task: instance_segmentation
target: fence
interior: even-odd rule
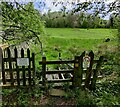
[[[39,62],[40,65],[42,65],[42,70],[41,73],[43,74],[38,76],[42,76],[42,80],[38,83],[42,83],[42,84],[45,88],[47,85],[47,83],[60,83],[69,82],[71,83],[73,87],[82,87],[84,83],[85,88],[94,89],[96,84],[97,78],[100,78],[100,76],[98,76],[98,71],[100,68],[102,61],[103,63],[103,59],[102,55],[99,59],[100,60],[94,60],[94,53],[91,51],[87,56],[85,52],[84,52],[79,56],[74,56],[76,57],[72,60],[64,60],[52,61],[48,61],[47,62],[46,57],[42,57],[42,61]],[[23,48],[22,50],[21,48],[20,55],[18,55],[18,52],[16,47],[13,52],[14,53],[11,57],[11,52],[9,48],[8,47],[6,51],[7,55],[6,54],[4,58],[3,55],[3,53],[1,47],[0,50],[0,58],[2,67],[2,78],[3,86],[7,85],[8,86],[19,86],[24,85],[22,86],[30,85],[30,86],[35,84],[34,78],[35,76],[35,56],[33,52],[31,57],[30,52],[30,51],[28,48],[26,54]],[[69,69],[50,70],[47,70],[47,66],[50,65],[57,65],[55,64],[61,65],[66,64],[66,66],[69,66]],[[69,77],[65,77],[65,75],[69,75]],[[86,65],[85,62],[85,61],[87,61]],[[57,78],[54,76],[57,75]],[[52,75],[51,77],[49,76]],[[71,63],[71,67],[70,65]],[[96,67],[95,65],[96,63]]]
[[[75,87],[82,87],[82,85],[83,83],[85,87],[91,89],[95,89],[95,85],[96,85],[97,78],[101,78],[101,76],[98,76],[98,71],[100,68],[102,61],[103,63],[103,59],[102,55],[99,59],[100,60],[94,60],[94,53],[91,51],[87,57],[85,57],[91,59],[89,61],[89,65],[85,71],[83,68],[83,64],[85,56],[85,52],[82,53],[81,56],[75,56],[75,59],[73,60],[63,61],[59,60],[61,61],[46,61],[46,57],[42,57],[42,61],[39,62],[40,65],[42,65],[42,79],[41,83],[42,83],[45,88],[46,86],[46,84],[49,83],[55,83],[68,82],[72,82],[72,86]],[[73,69],[59,70],[46,70],[47,65],[60,64],[68,64],[66,65],[71,64],[69,63],[73,64]],[[67,74],[70,73],[72,74],[70,78],[66,79],[62,76],[64,78],[60,79],[56,79],[52,78],[52,79],[47,78],[47,75],[60,74]],[[95,70],[94,68],[93,70],[93,65],[95,65],[96,64]],[[83,77],[84,75],[84,79]]]
[[[18,56],[18,52],[16,47],[13,52],[14,54],[14,58],[13,55],[11,57],[11,52],[9,48],[8,47],[6,51],[7,55],[4,55],[7,57],[3,57],[3,53],[4,53],[0,47],[0,49],[1,63],[0,63],[2,70],[1,68],[2,72],[2,86],[18,86],[22,85],[24,86],[29,85],[33,85],[35,84],[33,80],[35,71],[35,56],[33,52],[31,57],[30,52],[30,51],[31,50],[27,49],[27,54],[25,57],[25,53],[24,49],[21,49],[20,56]]]

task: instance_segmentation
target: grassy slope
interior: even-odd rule
[[[73,28],[75,29],[69,28],[46,28],[46,32],[47,36],[45,37],[43,37],[44,42],[43,43],[43,49],[47,58],[47,60],[57,60],[58,58],[58,51],[54,50],[56,49],[60,50],[61,54],[62,52],[62,59],[71,58],[69,57],[74,58],[74,54],[80,55],[83,51],[88,50],[88,51],[91,50],[96,51],[96,47],[99,45],[104,44],[105,38],[111,38],[111,41],[108,43],[106,44],[115,44],[114,36],[111,35],[113,35],[115,30],[107,29],[92,29],[86,30],[88,29],[83,29]],[[33,43],[32,49],[34,52],[39,53],[39,46],[34,46],[34,44]],[[36,66],[39,66],[38,61],[42,60],[40,54],[37,55],[36,56]],[[74,53],[71,53],[72,52]]]
[[[89,30],[85,29],[80,29],[76,28],[72,29],[73,28],[47,28],[46,31],[48,36],[56,37],[68,39],[103,39],[109,37],[113,37],[112,34],[111,30],[109,29],[87,29]]]
[[[100,44],[104,44],[105,38],[111,38],[111,41],[108,43],[106,44],[115,44],[114,36],[113,35],[115,30],[107,29],[92,29],[86,30],[88,29],[83,29],[73,28],[75,29],[69,28],[46,28],[46,35],[47,33],[46,40],[44,36],[44,41],[43,43],[45,54],[49,60],[53,59],[57,59],[58,55],[58,53],[55,49],[61,50],[60,51],[62,54],[63,59],[64,58],[67,57],[71,57],[71,50],[77,51],[77,54],[79,54],[84,51],[87,50],[94,50],[97,48],[94,48]],[[39,57],[41,60],[40,56]]]

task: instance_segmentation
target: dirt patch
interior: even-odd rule
[[[76,106],[76,100],[73,98],[66,99],[65,97],[61,97],[47,96],[42,96],[41,98],[36,100],[37,99],[32,99],[31,104],[28,106],[36,105],[42,107],[40,106],[50,107],[63,106]]]
[[[48,105],[55,106],[75,106],[76,104],[76,100],[73,98],[66,99],[65,97],[49,97],[49,100]]]
[[[20,88],[22,89],[14,89],[8,90],[10,89],[5,90],[5,89],[3,90],[2,101],[3,106],[7,106],[11,105],[16,106],[26,106],[33,107],[34,105],[36,106],[40,106],[40,107],[44,106],[47,107],[45,106],[49,107],[49,106],[51,107],[56,106],[54,107],[59,106],[69,106],[73,105],[72,106],[76,105],[76,101],[75,98],[71,97],[73,96],[68,96],[68,94],[67,94],[62,90],[53,89],[52,91],[57,93],[52,93],[52,95],[49,94],[51,93],[43,93],[41,89],[41,91],[39,91],[39,88],[34,90],[35,89]]]

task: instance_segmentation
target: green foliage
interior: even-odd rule
[[[112,74],[113,73],[118,73],[116,74],[120,75],[120,70],[119,65],[120,67],[119,59],[120,61],[119,57],[120,59],[119,55],[120,56],[119,48],[119,44],[117,42],[118,39],[116,37],[115,41],[116,39],[116,43],[114,45],[111,40],[111,43],[113,44],[108,43],[110,44],[107,43],[103,45],[99,46],[99,49],[97,46],[98,51],[100,55],[104,55],[104,57],[107,61],[108,62],[104,62],[104,64],[102,68],[103,68],[103,74],[108,75]]]
[[[35,101],[39,101],[37,100],[43,95],[43,91],[37,86],[33,86],[35,87],[31,87],[25,88],[26,87],[21,87],[14,89],[4,89],[2,90],[3,94],[3,98],[2,105],[5,106],[11,105],[12,106],[18,106],[16,105],[21,106],[35,105]]]
[[[64,16],[66,17],[63,17],[63,12],[59,11],[61,12],[49,12],[48,14],[44,14],[42,17],[42,21],[43,19],[46,23],[45,22],[46,27],[51,28],[67,28],[65,27],[70,28],[104,28],[108,27],[107,28],[111,26],[110,21],[104,20],[98,16],[93,16],[92,14],[88,14],[88,13],[81,12],[78,14],[73,14],[69,13]],[[118,19],[115,17],[113,18],[115,23],[113,25],[115,26],[112,28],[115,28],[119,25],[116,22]]]
[[[67,89],[65,97],[66,100],[73,99],[73,97],[76,101],[76,106],[93,106],[97,107],[102,106],[102,107],[106,106],[110,106],[111,107],[115,105],[120,105],[120,92],[119,94],[120,86],[120,81],[119,77],[114,78],[116,79],[107,78],[109,79],[105,78],[103,79],[107,79],[106,80],[98,84],[97,83],[96,90],[92,91],[86,90],[82,90],[79,88],[73,88],[73,90],[69,89],[69,86]],[[65,87],[67,87],[66,85]]]
[[[100,105],[105,106],[111,106],[112,107],[114,105],[120,105],[119,101],[120,103],[120,96],[119,98],[120,94],[119,92],[120,88],[120,80],[117,76],[117,78],[113,80],[112,78],[111,82],[109,79],[102,83],[97,85],[96,91],[94,92],[93,93],[96,98],[96,103],[99,107],[99,105],[102,106]]]
[[[64,59],[68,60],[68,58],[70,59],[74,59],[74,55],[80,55],[83,51],[88,50],[86,51],[93,50],[96,56],[98,57],[101,54],[98,54],[98,47],[96,46],[104,47],[99,50],[103,51],[106,50],[105,47],[105,45],[109,46],[110,45],[114,46],[117,45],[115,37],[111,32],[117,32],[117,30],[115,29],[88,29],[90,30],[85,29],[73,28],[75,29],[67,28],[46,28],[47,38],[45,35],[43,42],[44,43],[43,46],[44,52],[47,59],[48,60],[58,60],[59,51],[61,54],[61,58]],[[38,62],[42,60],[42,57],[39,52],[39,46],[34,44],[31,44],[30,49],[31,47],[31,52],[35,52],[36,54],[35,61],[36,65],[36,69],[39,73],[41,71],[41,67]],[[109,38],[111,39],[110,42],[109,42],[105,44],[105,38]],[[53,66],[55,67],[50,67],[50,69],[54,69],[57,68],[57,65]],[[108,50],[111,50],[111,46],[110,49]]]
[[[103,1],[93,1],[95,2],[90,1],[82,2],[78,0],[77,2],[75,1],[69,2],[69,0],[62,2],[54,1],[52,5],[56,7],[59,5],[64,6],[58,12],[54,11],[55,12],[51,12],[52,8],[49,9],[48,13],[43,15],[43,20],[47,21],[46,22],[46,27],[51,27],[60,28],[64,27],[77,28],[110,28],[117,28],[119,24],[117,23],[119,19],[119,4],[118,0],[116,0],[110,3],[107,3]],[[107,14],[111,14],[112,17],[109,18],[109,22],[108,20],[105,20],[105,16],[109,15]],[[71,9],[67,9],[68,5],[71,5]],[[44,1],[42,2],[40,2],[40,4],[44,3],[45,4],[47,3]],[[45,6],[42,7],[45,8]]]
[[[95,106],[96,105],[94,100],[95,100],[93,95],[92,94],[92,93],[87,92],[89,91],[84,91],[80,89],[75,89],[74,91],[75,97],[77,101],[77,106]]]
[[[45,22],[41,21],[41,16],[39,12],[39,11],[34,9],[34,6],[32,2],[25,4],[14,2],[15,3],[11,2],[1,2],[2,16],[2,25],[3,29],[2,30],[4,31],[4,35],[2,35],[2,39],[5,41],[9,42],[11,44],[18,44],[18,43],[26,41],[27,42],[32,39],[34,38],[34,40],[37,39],[37,40],[39,39],[38,35],[42,35],[44,32],[44,23]]]

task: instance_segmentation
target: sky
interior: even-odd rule
[[[30,2],[34,2],[34,7],[37,9],[43,14],[48,12],[48,10],[51,10],[52,12],[55,11],[59,11],[63,6],[64,5],[65,6],[67,11],[72,9],[74,6],[71,4],[73,3],[77,4],[79,2],[87,2],[85,1],[90,2],[88,1],[92,2],[99,1],[97,2],[102,2],[103,1],[107,4],[111,3],[112,2],[116,0],[15,0],[18,2],[27,2],[25,3]],[[109,19],[110,14],[109,14],[103,19]],[[10,2],[14,2],[14,0],[2,0],[5,1]],[[61,1],[63,3],[61,6]],[[46,4],[43,3],[44,1],[45,3]]]
[[[48,10],[51,10],[52,12],[55,11],[59,11],[63,6],[63,4],[66,8],[66,10],[70,10],[75,6],[72,5],[73,1],[76,5],[78,2],[84,2],[88,1],[92,2],[99,1],[103,1],[107,4],[108,4],[115,1],[116,0],[34,0],[34,5],[37,10],[38,8],[40,12],[43,13],[43,14],[48,12]],[[107,20],[108,20],[110,15],[109,13],[108,15],[103,18]],[[61,6],[61,2],[63,2],[62,4]],[[45,3],[46,4],[43,3],[44,1]]]
[[[61,2],[63,2],[63,6],[64,4],[69,11],[72,7],[72,5],[73,1],[76,5],[78,3],[76,2],[81,2],[92,1],[90,2],[99,1],[105,1],[106,5],[107,4],[111,2],[116,1],[114,0],[35,0],[34,4],[36,9],[37,7],[38,9],[38,2],[45,2],[46,4],[45,8],[43,9],[42,5],[41,4],[41,9],[42,13],[46,13],[50,8],[52,12],[53,11],[59,11],[60,9],[61,7],[62,9],[62,5],[58,3],[60,3]],[[53,5],[53,4],[55,1],[58,2],[56,3]],[[56,6],[55,5],[55,4],[59,4]],[[67,2],[69,1],[69,3]]]
[[[41,5],[40,11],[43,13],[46,13],[50,8],[51,10],[52,11],[59,11],[63,6],[61,4],[58,3],[62,1],[62,0],[58,0],[54,5],[54,1],[57,1],[55,0],[40,0],[42,2],[43,1],[47,4],[46,5],[43,9],[42,4]],[[68,10],[70,10],[72,8],[72,4],[71,3],[67,4],[69,3],[65,0],[63,0],[63,5],[65,5]],[[38,2],[36,2],[34,4],[36,9],[37,7],[38,9]],[[69,2],[70,2],[70,1],[69,0]]]
[[[42,11],[45,12],[46,12],[47,9],[51,9],[51,11],[57,11],[63,6],[60,4],[59,3],[62,2],[64,3],[62,4],[65,5],[67,9],[70,9],[72,5],[73,1],[76,5],[78,1],[79,2],[83,2],[90,1],[92,2],[97,1],[101,1],[99,2],[103,1],[107,4],[112,2],[116,0],[33,0],[36,8],[38,7],[38,2],[45,2],[46,4],[45,8],[46,6],[45,10]],[[53,5],[53,2],[56,2],[58,2],[56,3]],[[58,4],[56,7],[55,8],[55,4]],[[29,1],[30,0],[28,0],[28,1]],[[68,4],[68,2],[69,2],[69,3]],[[41,8],[42,8],[42,7],[41,6]]]

